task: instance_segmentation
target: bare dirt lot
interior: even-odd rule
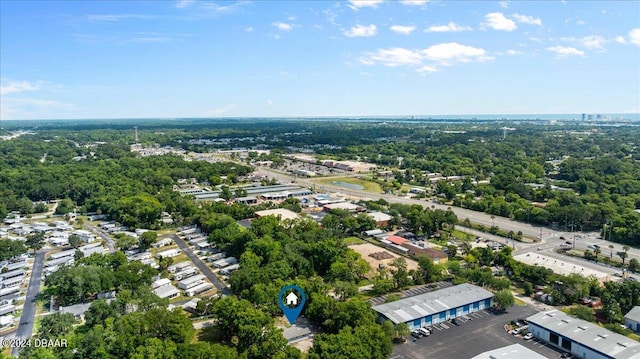
[[[350,245],[349,248],[352,249],[361,255],[362,258],[368,262],[374,271],[382,264],[388,267],[391,261],[396,258],[400,256],[382,247],[377,246],[370,243],[364,243],[362,244],[358,244]],[[379,260],[369,256],[370,254],[379,252],[387,252],[393,257],[389,259],[383,259]],[[418,263],[413,260],[405,258],[407,265],[407,269],[409,270],[413,269],[418,270]]]

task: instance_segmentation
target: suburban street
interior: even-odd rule
[[[99,234],[99,235],[105,242],[108,248],[110,253],[112,253],[116,252],[115,243],[113,239],[108,235],[102,231],[98,228],[95,227],[88,224],[84,224],[84,226],[90,230],[94,231]]]
[[[13,336],[14,338],[27,339],[31,337],[32,333],[36,308],[35,302],[39,292],[43,271],[44,261],[44,257],[47,250],[42,249],[37,251],[35,257],[26,295],[26,299],[23,308],[18,327]],[[21,348],[14,348],[12,351],[12,356],[17,357],[19,354]]]
[[[209,266],[202,262],[202,261],[182,239],[181,239],[176,235],[171,236],[175,242],[179,247],[187,256],[191,261],[200,271],[204,275],[205,275],[208,279],[216,288],[219,293],[231,294],[230,290],[225,284],[221,282],[213,272]]]

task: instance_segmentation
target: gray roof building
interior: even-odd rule
[[[462,284],[422,294],[375,306],[371,308],[396,324],[412,321],[421,318],[480,301],[493,298],[494,294],[482,288],[468,283]]]
[[[640,322],[640,306],[636,306],[632,308],[624,317],[626,319],[632,320],[636,322]]]
[[[500,358],[509,359],[515,358],[522,359],[546,359],[548,358],[538,353],[519,344],[514,344],[508,346],[488,351],[475,356],[470,359],[502,359]]]
[[[537,326],[543,329],[569,339],[574,342],[593,351],[600,353],[605,356],[618,359],[640,359],[640,343],[622,335],[613,332],[590,322],[570,316],[559,310],[552,310],[534,314],[528,318],[530,331],[533,329],[532,326]]]
[[[59,308],[60,313],[69,313],[73,314],[74,318],[83,318],[86,311],[88,311],[92,303],[80,303],[82,304],[78,304]]]

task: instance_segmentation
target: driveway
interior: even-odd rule
[[[36,299],[39,293],[42,276],[43,272],[44,258],[46,251],[42,249],[36,252],[36,253],[28,287],[25,301],[20,319],[18,328],[14,334],[14,338],[25,339],[31,338],[32,334],[33,326],[36,309]],[[12,351],[12,356],[17,357],[20,351],[20,348],[14,348]]]
[[[225,284],[221,282],[213,272],[210,267],[203,262],[192,250],[185,242],[176,235],[173,235],[172,237],[174,241],[179,247],[187,256],[195,266],[199,269],[202,274],[206,276],[209,281],[214,285],[219,293],[231,294],[230,290]]]

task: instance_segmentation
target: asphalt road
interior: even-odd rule
[[[204,275],[208,278],[210,282],[214,285],[219,293],[231,294],[230,289],[223,283],[218,279],[209,266],[206,265],[192,250],[185,242],[176,235],[171,236],[182,251],[183,251],[192,262],[200,271]]]
[[[42,249],[36,252],[36,253],[28,287],[25,301],[20,319],[18,328],[14,334],[14,338],[27,339],[31,337],[32,333],[36,308],[35,302],[39,293],[41,281],[43,273],[44,258],[46,251]],[[14,348],[12,351],[12,356],[17,357],[20,351],[20,348]]]
[[[104,240],[108,248],[110,253],[114,253],[116,251],[115,244],[114,240],[106,234],[106,233],[95,227],[87,224],[85,224],[85,227],[98,233],[100,237]]]

